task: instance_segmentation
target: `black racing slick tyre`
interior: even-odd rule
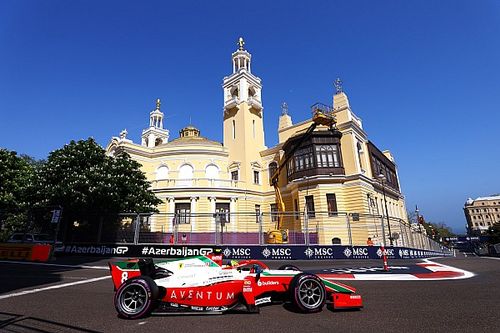
[[[307,273],[300,273],[294,277],[290,285],[290,299],[298,311],[305,313],[312,313],[321,311],[326,301],[326,291],[323,283],[316,275]]]
[[[116,310],[121,317],[129,319],[136,319],[144,317],[150,314],[157,304],[159,293],[159,289],[153,279],[147,276],[138,276],[125,281],[118,289],[115,294],[114,301]]]
[[[287,265],[283,265],[278,268],[278,270],[285,270],[300,271],[300,270],[297,266],[286,264]]]

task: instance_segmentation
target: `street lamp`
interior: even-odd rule
[[[390,246],[393,246],[393,239],[391,231],[391,227],[389,217],[387,203],[384,182],[385,184],[386,179],[385,175],[381,174],[380,173],[377,177],[380,182],[382,186],[383,192],[384,201],[386,217],[387,218],[389,235]]]

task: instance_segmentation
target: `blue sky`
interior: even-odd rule
[[[141,130],[148,125],[148,117],[156,98],[162,98],[162,110],[166,115],[165,125],[174,139],[191,118],[205,137],[222,142],[222,78],[232,72],[230,55],[236,48],[236,39],[242,35],[252,56],[252,72],[262,78],[266,144],[271,147],[277,143],[277,123],[281,101],[287,101],[294,123],[309,117],[309,106],[316,102],[331,103],[334,79],[341,76],[354,112],[362,118],[369,137],[380,149],[390,149],[396,157],[402,188],[410,211],[417,205],[429,221],[446,223],[460,233],[464,228],[463,204],[467,198],[500,192],[498,133],[500,116],[500,1],[309,1],[303,4],[284,1],[183,1],[176,4],[164,1],[39,1],[5,0],[0,2],[0,147],[27,154],[39,159],[73,139],[93,137],[104,146],[125,127],[134,141],[139,141]]]

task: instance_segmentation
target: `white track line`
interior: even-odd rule
[[[423,261],[434,264],[436,264],[449,268],[454,271],[458,271],[464,273],[465,277],[462,278],[469,278],[475,276],[475,274],[471,272],[464,270],[451,266],[446,265],[441,263],[432,261],[432,259],[439,259],[437,258],[426,258],[428,259],[423,259]]]
[[[100,266],[80,265],[59,264],[46,263],[36,262],[13,261],[0,261],[0,263],[14,264],[29,265],[51,266],[58,267],[77,268],[88,269],[92,269],[107,270],[110,268],[107,266]]]
[[[491,257],[481,256],[481,258],[485,259],[500,260],[500,257]]]
[[[440,266],[425,267],[429,270],[434,271],[449,271],[462,273],[464,275],[453,277],[423,278],[419,278],[409,273],[407,274],[386,274],[382,273],[368,274],[359,274],[353,273],[354,278],[348,277],[329,277],[325,279],[333,281],[338,280],[354,280],[377,281],[436,281],[449,280],[466,279],[475,276],[475,274],[464,270],[433,261],[429,259],[423,259],[422,262],[427,263],[439,265]],[[389,265],[389,269],[391,268]]]
[[[93,278],[82,281],[73,282],[54,285],[42,288],[38,288],[4,295],[0,295],[0,300],[3,299],[20,296],[30,294],[37,293],[43,291],[63,288],[81,284],[89,283],[98,281],[111,278],[109,277],[111,276],[105,276],[103,277]]]

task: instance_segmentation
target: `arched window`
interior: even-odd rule
[[[159,180],[168,179],[169,174],[169,170],[167,166],[163,165],[159,167],[158,168],[156,171],[156,180]]]
[[[205,172],[206,178],[213,180],[218,179],[219,177],[219,169],[216,165],[212,164],[211,164],[206,167]]]
[[[254,87],[250,86],[248,89],[248,96],[250,97],[254,97],[256,95],[256,91]]]
[[[179,177],[178,175],[179,180],[178,185],[181,186],[190,186],[192,185],[193,173],[193,168],[190,164],[185,164],[180,167],[179,172]]]
[[[316,151],[316,158],[318,168],[336,167],[340,166],[338,154],[338,150],[336,145],[318,145],[315,147]]]
[[[360,168],[363,169],[363,165],[362,158],[363,151],[361,143],[358,140],[357,145],[357,153],[359,161]]]
[[[232,97],[237,98],[239,97],[239,90],[237,86],[236,86],[232,88],[231,88],[230,92]]]

